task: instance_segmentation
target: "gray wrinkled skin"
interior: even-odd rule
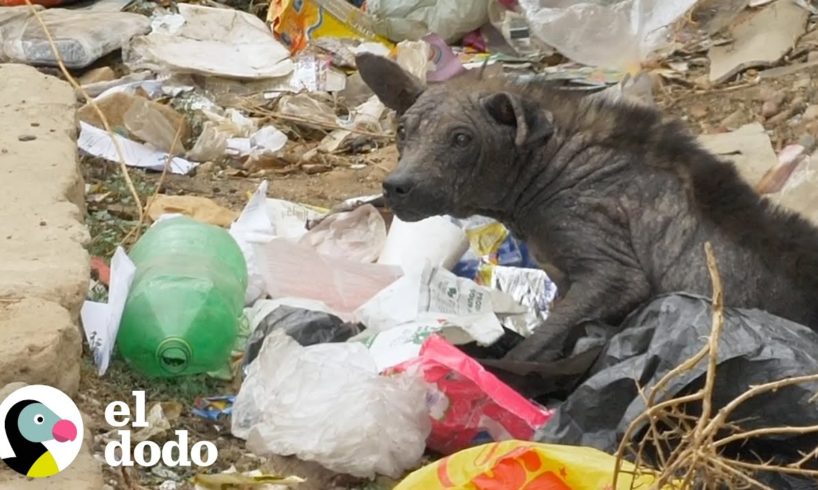
[[[814,300],[818,291],[818,232],[801,218],[771,206],[742,181],[731,164],[722,162],[698,147],[680,123],[664,121],[656,111],[554,91],[543,86],[519,85],[503,79],[481,80],[471,74],[425,89],[391,61],[371,55],[359,55],[357,62],[363,78],[385,104],[400,114],[398,145],[400,157],[397,169],[384,181],[386,201],[401,220],[414,221],[442,213],[464,218],[478,213],[500,220],[529,245],[534,255],[557,284],[561,295],[548,319],[505,356],[512,361],[549,361],[564,355],[563,346],[582,331],[577,326],[589,319],[614,324],[655,294],[682,291],[707,295],[712,294],[703,243],[712,243],[722,276],[727,306],[759,308],[815,328],[818,324],[818,308]]]

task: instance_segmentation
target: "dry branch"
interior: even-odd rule
[[[705,346],[692,357],[667,373],[649,390],[639,387],[641,397],[646,403],[646,409],[630,423],[625,432],[616,453],[617,461],[612,485],[616,488],[624,459],[633,459],[639,474],[652,474],[657,476],[652,488],[703,488],[770,489],[755,479],[758,473],[772,472],[818,478],[818,470],[805,468],[806,464],[818,458],[818,447],[803,456],[800,460],[787,464],[768,462],[754,462],[727,457],[721,452],[729,445],[765,436],[815,434],[818,439],[818,425],[794,427],[775,427],[744,430],[737,421],[729,420],[734,411],[751,398],[789,386],[818,381],[818,374],[799,376],[753,386],[714,413],[712,397],[715,386],[718,361],[718,346],[724,323],[724,307],[722,283],[711,245],[707,242],[705,249],[713,289],[711,334]],[[670,381],[697,366],[706,357],[707,363],[704,386],[694,393],[660,402],[656,401]],[[644,455],[649,445],[655,450],[657,471]],[[701,416],[693,417],[685,411],[697,402],[701,402]],[[644,428],[645,436],[637,443],[632,439]],[[674,441],[677,446],[668,454],[669,447]]]
[[[116,151],[119,158],[119,165],[128,189],[132,196],[137,209],[140,224],[144,219],[142,206],[140,198],[131,178],[124,160],[124,155],[118,140],[115,137],[106,116],[94,101],[70,73],[64,63],[61,55],[55,43],[52,35],[39,13],[30,0],[25,0],[26,4],[43,30],[53,54],[64,77],[76,92],[80,93],[83,97],[85,102],[89,104],[103,123],[104,128],[108,133],[112,139]],[[140,231],[139,225],[130,231],[126,239],[135,232],[138,238]]]

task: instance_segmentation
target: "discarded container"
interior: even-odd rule
[[[471,446],[487,442],[513,439],[530,440],[538,429],[544,426],[551,417],[551,412],[532,403],[487,371],[475,361],[437,335],[432,335],[425,341],[418,358],[395,367],[394,372],[412,371],[419,369],[430,388],[427,401],[432,419],[432,430],[426,443],[429,448],[443,454],[450,454]]]
[[[119,351],[134,369],[150,376],[166,377],[201,373],[218,370],[228,360],[237,334],[237,324],[241,313],[248,279],[244,258],[236,242],[225,230],[184,217],[175,217],[159,221],[149,229],[133,248],[130,255],[137,269],[122,319],[117,340]]]
[[[257,359],[253,362],[236,398],[231,419],[233,435],[247,440],[247,448],[257,455],[295,455],[301,459],[314,461],[331,470],[360,477],[371,478],[377,473],[396,478],[420,462],[429,430],[429,419],[424,401],[426,394],[424,383],[415,375],[408,373],[380,377],[373,359],[361,343],[331,343],[303,347],[283,332],[277,331],[267,336]]]
[[[612,490],[613,477],[616,460],[614,456],[590,447],[566,446],[515,441],[506,441],[469,448],[430,464],[412,473],[396,486],[393,490],[442,490],[456,488],[519,490],[532,489],[575,490],[607,489]],[[616,490],[629,490],[633,488],[649,488],[656,478],[649,474],[634,476],[636,469],[632,463],[623,460]]]

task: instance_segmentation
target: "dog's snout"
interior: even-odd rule
[[[397,175],[398,176],[391,176],[385,179],[383,183],[383,188],[386,195],[394,197],[403,197],[409,194],[414,188],[415,184],[412,180],[405,177]]]

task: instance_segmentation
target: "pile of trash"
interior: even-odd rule
[[[654,383],[702,347],[709,328],[709,302],[681,295],[655,299],[618,326],[588,324],[568,357],[553,363],[506,363],[501,355],[543,323],[560,291],[503,224],[478,216],[462,219],[440,216],[409,224],[376,206],[379,196],[355,197],[332,210],[269,197],[265,180],[238,214],[203,197],[156,195],[145,210],[152,224],[130,251],[118,248],[105,275],[107,302],[86,301],[80,315],[99,376],[105,376],[115,349],[133,370],[150,377],[172,378],[204,373],[242,382],[237,393],[201,400],[192,411],[209,420],[229,416],[230,432],[257,455],[293,455],[334,471],[365,478],[408,475],[398,489],[498,483],[519,489],[526,480],[564,489],[609,486],[615,467],[623,473],[616,488],[658,481],[613,456],[626,429],[645,407],[639,385]],[[80,76],[79,146],[84,154],[150,171],[188,175],[205,163],[225,164],[232,176],[261,176],[299,171],[317,173],[332,169],[335,155],[366,151],[391,141],[395,116],[370,91],[355,69],[355,55],[364,51],[390,57],[424,83],[438,83],[470,69],[495,70],[554,81],[572,89],[652,101],[653,80],[640,71],[701,86],[719,85],[777,64],[805,30],[812,12],[810,3],[788,0],[753,2],[691,26],[688,18],[707,10],[698,1],[396,0],[289,0],[270,2],[265,18],[217,4],[143,4],[126,0],[100,0],[84,5],[29,6],[1,0],[0,59],[47,67],[63,64]],[[750,385],[818,370],[818,337],[798,325],[754,312],[727,311],[731,335],[720,358],[722,403]],[[736,158],[752,149],[764,155],[764,168],[743,166],[758,190],[804,208],[814,140],[784,147],[777,155],[760,124],[700,139],[712,152]],[[818,424],[809,390],[792,388],[772,393],[758,402],[741,413],[757,427]],[[704,375],[700,365],[667,388],[667,398],[694,390]],[[780,436],[775,447],[809,451],[804,438]],[[688,79],[709,61],[709,71],[690,83]],[[418,469],[428,453],[444,458]],[[88,69],[113,55],[110,66]],[[761,24],[773,35],[760,41]],[[764,445],[751,449],[764,457]]]
[[[526,249],[500,223],[481,217],[460,221],[441,216],[412,224],[391,218],[360,198],[352,211],[334,212],[267,197],[267,182],[263,182],[229,230],[178,214],[162,214],[127,254],[118,248],[110,267],[108,303],[86,302],[81,317],[100,375],[104,375],[115,347],[132,368],[149,377],[171,377],[205,373],[229,379],[237,375],[243,382],[231,408],[233,434],[245,440],[255,454],[293,454],[339,472],[367,478],[379,473],[397,478],[417,464],[427,448],[447,455],[483,442],[512,439],[529,440],[549,419],[552,411],[517,393],[457,347],[464,344],[492,345],[506,333],[526,337],[547,315],[557,290],[544,271],[535,268]],[[330,423],[323,430],[315,423],[322,420]]]
[[[551,364],[515,363],[469,355],[503,348],[509,337],[525,338],[545,319],[559,291],[504,225],[482,216],[462,220],[441,216],[407,224],[370,204],[372,196],[353,199],[343,211],[332,211],[267,197],[267,182],[263,182],[228,229],[176,214],[162,214],[128,253],[118,248],[110,267],[108,303],[86,302],[80,314],[100,375],[104,375],[115,347],[132,368],[147,376],[167,378],[201,373],[242,382],[236,395],[203,401],[195,412],[214,421],[229,414],[231,431],[256,455],[293,455],[336,472],[368,479],[382,474],[396,479],[417,468],[427,452],[453,458],[449,463],[436,462],[460,478],[482,479],[490,471],[501,481],[517,481],[500,470],[518,460],[543,459],[535,478],[554,479],[552,468],[568,469],[558,480],[570,485],[576,475],[597,474],[600,482],[609,481],[614,467],[627,468],[613,456],[627,427],[645,407],[638,384],[652,385],[708,342],[710,304],[705,299],[676,295],[657,299],[630,316],[621,328],[590,324],[569,358]],[[808,328],[766,315],[731,310],[718,367],[725,372],[718,397],[737,396],[747,385],[818,371],[818,336]],[[759,427],[817,423],[806,385],[768,394],[741,411]],[[704,377],[703,363],[666,387],[666,397],[681,396]],[[440,470],[418,469],[406,482],[436,482]],[[797,437],[788,441],[794,452],[810,442]],[[787,406],[788,410],[758,411],[759,404]],[[638,472],[634,481],[653,481],[657,477]],[[481,450],[492,457],[472,459]]]
[[[641,0],[551,2],[544,0],[371,0],[367,2],[316,0],[270,2],[265,19],[232,8],[179,3],[166,7],[127,0],[99,0],[82,6],[67,2],[43,2],[53,9],[10,0],[0,5],[0,59],[47,67],[62,64],[75,71],[87,70],[79,80],[87,105],[80,112],[80,149],[87,154],[139,168],[187,174],[204,162],[230,162],[234,176],[303,171],[315,173],[333,169],[333,154],[363,151],[390,140],[393,126],[392,115],[365,85],[355,70],[355,55],[364,51],[391,57],[426,84],[440,82],[474,67],[497,69],[526,77],[538,77],[590,92],[610,89],[610,93],[652,102],[652,76],[671,80],[690,79],[701,59],[693,54],[706,52],[711,73],[691,83],[704,86],[734,79],[750,68],[771,66],[782,58],[805,29],[810,12],[807,2],[786,1],[758,2],[707,19],[708,2]],[[758,41],[760,26],[770,24],[770,40]],[[110,66],[86,70],[114,56]],[[695,16],[705,18],[695,26],[687,21]]]

